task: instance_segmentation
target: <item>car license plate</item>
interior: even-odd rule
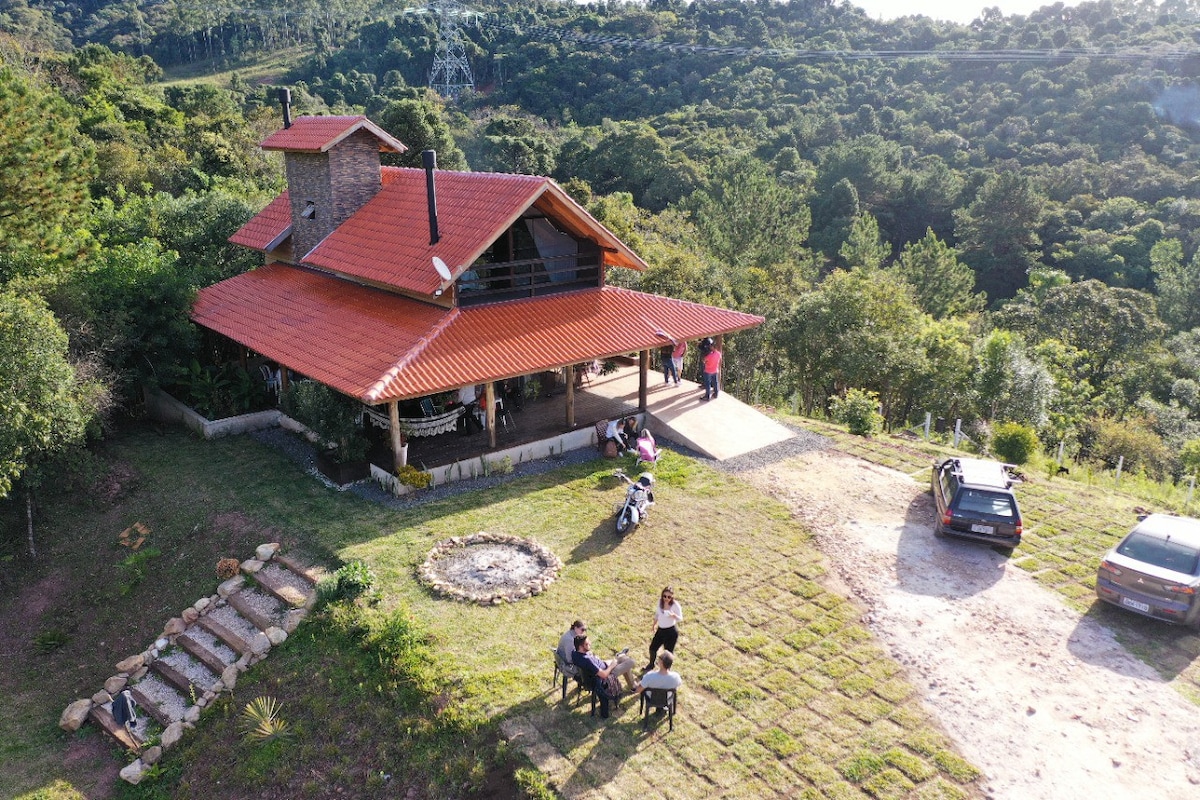
[[[986,534],[992,534],[996,531],[993,526],[977,524],[971,524],[971,531],[975,533]]]
[[[1122,597],[1122,605],[1126,606],[1141,612],[1146,613],[1150,612],[1150,604],[1140,602],[1126,597]]]

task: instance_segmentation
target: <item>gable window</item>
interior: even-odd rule
[[[458,285],[459,302],[463,305],[551,294],[568,290],[598,286],[600,274],[600,249],[590,240],[580,240],[558,229],[552,221],[542,216],[531,216],[519,220],[494,242],[460,278]]]

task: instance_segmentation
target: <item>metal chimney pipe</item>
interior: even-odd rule
[[[290,88],[282,88],[278,90],[278,98],[281,104],[282,108],[284,127],[286,129],[291,127],[292,123],[290,106],[291,102]]]
[[[437,244],[440,238],[438,229],[436,197],[434,171],[436,167],[436,152],[432,150],[423,150],[422,155],[422,161],[426,174],[426,178],[429,224],[430,228],[430,245]]]

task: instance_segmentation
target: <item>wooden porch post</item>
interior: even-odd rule
[[[649,366],[649,350],[643,350],[639,352],[639,381],[638,404],[639,411],[645,412],[647,408],[648,364]]]
[[[390,433],[394,467],[397,469],[406,465],[406,459],[407,451],[405,447],[403,432],[400,427],[398,405],[398,401],[394,400],[388,403],[388,408],[390,428]]]
[[[486,419],[486,425],[488,430],[489,448],[494,450],[497,445],[497,441],[495,425],[496,420],[495,407],[495,394],[494,381],[487,381],[485,387]]]
[[[279,363],[280,381],[280,394],[281,396],[287,393],[289,386],[288,368],[281,362]]]
[[[570,364],[565,367],[565,371],[567,392],[566,399],[566,424],[568,428],[572,429],[576,426],[575,419],[575,365]]]

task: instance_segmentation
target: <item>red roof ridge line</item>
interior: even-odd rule
[[[460,310],[455,306],[424,336],[410,350],[373,384],[363,397],[363,401],[374,401],[386,390],[388,384],[404,370],[415,358],[423,353],[433,342],[460,314]]]

